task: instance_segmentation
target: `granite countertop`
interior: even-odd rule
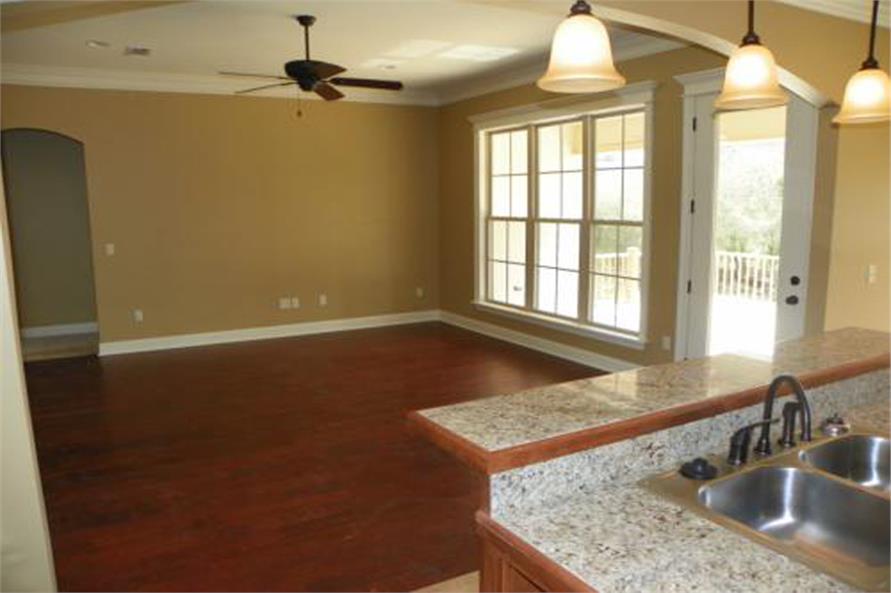
[[[496,518],[499,523],[530,544],[549,559],[575,575],[600,593],[615,593],[707,591],[711,592],[800,591],[833,593],[853,590],[847,586],[663,499],[639,485],[600,490],[596,496],[575,497],[551,509],[540,509],[533,513],[513,512]]]
[[[653,366],[447,406],[419,411],[421,416],[488,452],[492,452],[641,416],[671,408],[766,386],[778,373],[792,373],[801,376],[887,355],[889,351],[889,333],[854,328],[833,331],[817,336],[778,344],[773,358],[757,359],[734,355],[726,355]]]
[[[512,509],[495,517],[497,522],[531,545],[553,562],[572,573],[601,593],[708,591],[738,592],[759,591],[808,591],[812,593],[853,591],[849,586],[743,537],[669,501],[637,484],[599,490],[595,496],[588,494],[565,499],[556,505]],[[856,429],[888,434],[890,412],[886,403],[852,410],[846,415]]]

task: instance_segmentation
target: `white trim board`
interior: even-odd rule
[[[630,362],[606,356],[584,349],[578,348],[513,330],[446,311],[441,311],[441,322],[543,353],[608,372],[616,372],[634,369],[640,366]]]
[[[104,356],[232,343],[318,334],[424,322],[439,320],[440,316],[438,309],[422,311],[299,323],[221,331],[106,342],[101,342],[99,346],[99,356]]]
[[[98,333],[98,324],[95,322],[83,322],[85,323],[61,324],[27,327],[21,328],[21,336],[24,338],[33,338],[83,334]]]

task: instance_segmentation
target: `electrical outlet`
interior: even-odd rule
[[[319,306],[324,307],[326,307],[328,303],[327,295],[325,293],[321,293],[319,296],[318,303],[319,301]]]
[[[134,309],[132,313],[134,322],[137,323],[142,323],[144,320],[144,315],[142,310],[140,309]]]
[[[671,336],[662,336],[661,340],[662,348],[662,349],[666,351],[670,351],[672,346],[671,341]]]
[[[291,308],[294,309],[299,309],[301,305],[299,297],[291,297],[290,302],[291,300]]]
[[[115,255],[116,248],[114,243],[105,243],[104,248],[106,256],[111,256]]]
[[[292,309],[291,301],[290,297],[282,297],[278,299],[278,308],[281,310]]]
[[[415,294],[416,292],[416,297],[420,299],[424,298],[425,292],[423,287],[416,287]]]

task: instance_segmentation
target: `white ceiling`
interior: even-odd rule
[[[216,75],[218,69],[280,74],[283,62],[303,57],[302,29],[289,17],[298,12],[319,17],[311,36],[312,57],[348,67],[348,76],[400,79],[407,85],[402,93],[346,91],[354,99],[436,104],[531,80],[545,67],[551,34],[563,15],[558,7],[550,14],[454,0],[356,0],[350,1],[202,0],[118,13],[5,33],[2,37],[2,81],[29,84],[201,92],[228,92],[261,84],[253,79],[233,79]],[[666,39],[611,27],[611,35],[618,60],[681,46]],[[151,48],[150,57],[122,55],[128,44]],[[466,58],[481,49],[493,59],[485,62]],[[87,47],[88,40],[107,42],[108,48]],[[269,96],[288,96],[292,89],[262,93]]]
[[[843,18],[869,23],[871,19],[872,0],[777,0],[783,3],[801,8],[824,13]],[[879,21],[880,25],[887,28],[889,24],[889,16],[891,12],[888,1],[882,0],[879,5]]]

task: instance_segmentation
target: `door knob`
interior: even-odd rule
[[[799,299],[796,295],[793,295],[786,297],[785,302],[789,305],[796,305],[799,303]]]

